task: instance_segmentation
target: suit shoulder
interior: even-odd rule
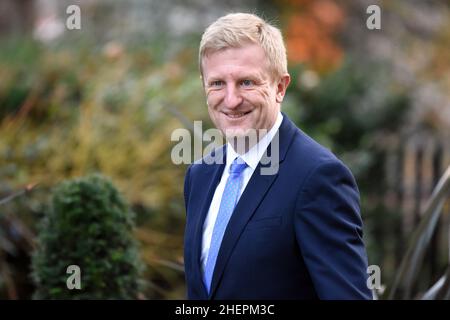
[[[333,152],[316,141],[308,135],[298,128],[291,146],[291,155],[297,158],[301,158],[303,164],[308,164],[317,165],[321,163],[336,162],[341,162]]]
[[[302,175],[307,176],[321,168],[321,170],[337,170],[347,175],[349,174],[354,179],[351,171],[347,165],[330,150],[323,146],[301,130],[298,128],[288,153],[290,167],[290,171],[293,172],[297,171]]]

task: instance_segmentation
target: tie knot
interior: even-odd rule
[[[236,158],[231,165],[229,170],[230,174],[240,174],[247,166],[247,164],[240,158]]]

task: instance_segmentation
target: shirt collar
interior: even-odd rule
[[[240,157],[246,162],[248,166],[255,170],[270,143],[281,125],[283,119],[283,115],[279,111],[275,123],[266,135],[264,135],[258,143],[252,147],[249,151],[242,155],[239,155],[233,148],[231,144],[227,143],[226,166],[229,167],[236,157]]]

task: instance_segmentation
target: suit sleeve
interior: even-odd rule
[[[319,298],[324,299],[372,299],[372,294],[367,285],[367,257],[363,241],[362,222],[359,206],[359,193],[354,179],[349,169],[338,160],[334,160],[318,165],[309,176],[300,191],[297,201],[295,215],[295,228],[297,241]]]

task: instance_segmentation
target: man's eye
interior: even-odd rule
[[[241,83],[242,86],[244,87],[248,87],[253,85],[255,83],[251,80],[243,80]]]
[[[222,81],[218,80],[214,81],[213,80],[210,84],[211,87],[215,87],[220,86],[222,85]]]

